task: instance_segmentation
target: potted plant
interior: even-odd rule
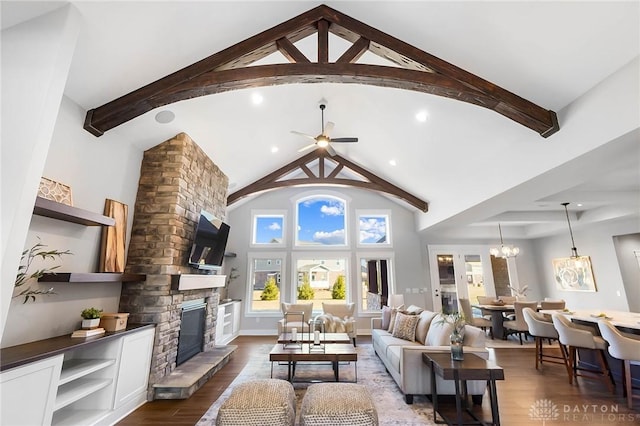
[[[43,261],[60,259],[64,255],[73,254],[67,250],[63,251],[46,249],[47,246],[41,243],[38,236],[38,242],[30,248],[22,251],[21,262],[16,277],[14,285],[16,289],[20,287],[21,291],[12,298],[24,297],[23,303],[27,303],[30,299],[36,302],[36,296],[41,295],[48,295],[55,294],[53,287],[48,289],[34,288],[30,285],[35,282],[37,285],[37,280],[46,274],[51,273],[55,274],[55,270],[61,266],[44,267],[35,271],[30,273],[29,271],[33,261],[38,258]]]
[[[82,329],[90,329],[97,328],[100,323],[100,319],[102,315],[102,310],[99,310],[93,307],[85,309],[81,312],[81,317],[83,318],[82,323]]]
[[[453,329],[450,336],[451,350],[451,356],[454,361],[458,361],[463,360],[463,348],[464,328],[466,324],[466,318],[462,312],[455,312],[453,313],[441,313],[440,318],[436,323],[441,325],[445,323],[452,325]]]

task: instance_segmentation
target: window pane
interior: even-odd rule
[[[313,246],[323,246],[346,245],[345,220],[345,202],[337,198],[325,196],[321,196],[306,199],[297,203],[297,225],[296,242],[298,245]]]
[[[254,227],[253,244],[282,244],[284,240],[283,236],[284,234],[284,216],[280,215],[254,215]]]
[[[265,312],[269,311],[280,312],[282,259],[278,258],[254,258],[251,264],[252,268],[251,277],[252,292],[251,309],[252,312]]]
[[[361,215],[359,218],[359,242],[362,244],[388,244],[388,217],[385,215]]]
[[[360,258],[361,296],[361,308],[362,312],[380,312],[381,306],[387,304],[388,295],[392,293],[390,288],[390,282],[389,259]]]
[[[349,290],[348,285],[346,265],[346,259],[300,259],[296,261],[297,287],[296,297],[298,302],[304,302],[313,301],[314,307],[314,311],[322,311],[322,303],[344,303]]]

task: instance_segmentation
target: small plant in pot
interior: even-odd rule
[[[97,309],[93,307],[85,309],[81,312],[81,317],[83,318],[82,323],[82,329],[93,329],[98,327],[100,323],[100,319],[102,315],[102,310]]]

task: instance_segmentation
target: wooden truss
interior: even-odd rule
[[[322,4],[302,14],[112,101],[87,112],[84,128],[97,136],[153,109],[187,99],[244,88],[296,83],[354,83],[396,88],[427,93],[466,102],[493,110],[547,137],[559,130],[556,114],[466,71]],[[329,32],[353,44],[335,62],[329,63]],[[293,43],[317,33],[317,62],[312,62]],[[387,66],[360,64],[356,62],[367,50],[400,66]],[[290,63],[254,66],[249,65],[277,51],[281,52]]]
[[[332,156],[324,148],[319,148],[307,154],[228,196],[226,205],[230,205],[244,197],[257,193],[278,188],[297,186],[322,185],[341,186],[348,186],[386,193],[401,199],[424,212],[428,212],[428,203],[377,176],[358,165],[344,158],[337,154]]]

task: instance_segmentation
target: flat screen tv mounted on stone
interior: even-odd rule
[[[228,238],[230,226],[206,211],[202,211],[199,218],[195,233],[194,240],[189,258],[189,263],[192,267],[203,270],[220,270],[222,263]]]

